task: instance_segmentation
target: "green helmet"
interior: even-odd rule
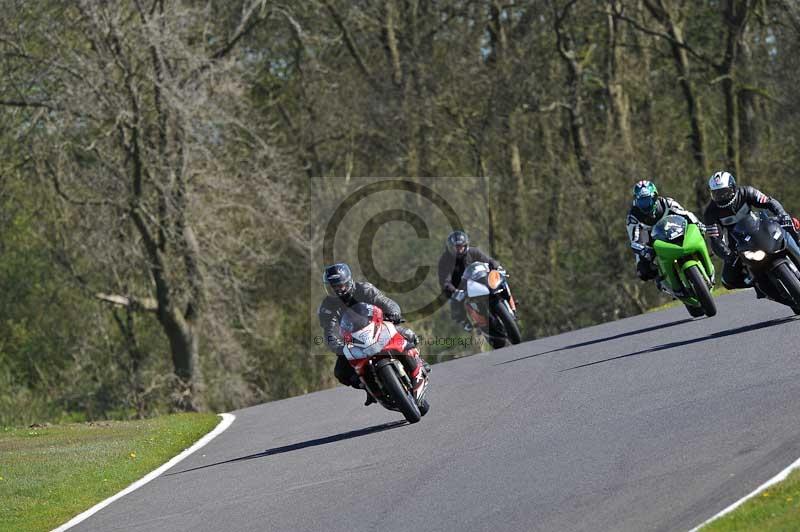
[[[656,186],[651,181],[645,180],[641,180],[635,184],[633,191],[633,199],[632,203],[634,207],[643,213],[651,215],[656,213],[658,193]]]

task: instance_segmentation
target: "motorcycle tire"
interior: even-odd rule
[[[508,344],[506,340],[507,339],[494,337],[495,338],[488,338],[488,341],[492,349],[499,349],[504,347]]]
[[[780,265],[775,269],[774,274],[789,293],[794,304],[790,305],[795,312],[800,309],[800,281],[788,265],[785,263]]]
[[[713,298],[706,283],[705,278],[697,266],[692,266],[686,270],[685,274],[688,281],[691,285],[696,296],[706,316],[711,317],[715,316],[717,312],[716,306]]]
[[[427,399],[423,399],[419,404],[419,408],[420,414],[421,416],[425,416],[428,412],[430,408],[430,405]]]
[[[396,405],[407,421],[411,424],[419,422],[422,415],[411,392],[407,390],[400,381],[393,364],[387,364],[379,368],[379,375],[385,388]]]
[[[521,343],[521,334],[516,320],[507,306],[504,301],[499,300],[494,302],[492,311],[495,315],[502,323],[508,339],[511,344],[515,345]]]
[[[685,304],[685,306],[687,310],[692,317],[700,317],[705,316],[705,311],[700,307],[696,307]]]

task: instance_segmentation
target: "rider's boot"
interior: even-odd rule
[[[656,279],[656,284],[659,290],[674,298],[680,298],[685,296],[685,293],[682,288],[675,290],[671,289],[666,280],[660,277]]]
[[[416,396],[416,394],[420,387],[424,384],[425,380],[426,373],[424,370],[422,365],[419,365],[416,369],[410,376],[412,387],[412,391]]]
[[[374,398],[370,393],[369,391],[366,391],[366,399],[364,405],[364,406],[368,406],[372,404],[377,402]]]

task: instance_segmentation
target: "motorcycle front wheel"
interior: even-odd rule
[[[430,405],[427,399],[423,399],[420,403],[419,405],[419,409],[421,416],[425,416],[428,412],[430,408]]]
[[[706,316],[711,317],[715,316],[717,312],[716,306],[713,298],[707,285],[704,277],[700,270],[697,266],[692,266],[685,271],[687,280],[691,285],[694,292]]]
[[[510,343],[515,345],[521,343],[521,334],[516,319],[514,318],[505,302],[501,300],[498,300],[492,303],[492,311],[495,315],[502,323],[508,339]]]
[[[685,306],[687,310],[692,317],[700,317],[705,316],[705,311],[700,307],[696,307],[686,304],[685,305]]]
[[[419,422],[421,418],[421,413],[411,392],[405,389],[399,379],[393,364],[387,364],[379,368],[379,375],[385,388],[392,399],[406,419],[411,424]]]
[[[787,291],[794,302],[792,308],[797,314],[800,310],[800,281],[791,269],[788,264],[783,263],[776,268],[774,272],[775,275]]]

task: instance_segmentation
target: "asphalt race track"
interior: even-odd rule
[[[691,320],[682,306],[433,366],[430,413],[419,424],[407,426],[400,415],[377,406],[363,407],[363,392],[339,388],[241,410],[232,426],[212,442],[151,483],[117,501],[71,530],[89,531],[508,531],[687,531],[756,488],[800,456],[800,366],[798,344],[800,321],[788,307],[755,298],[751,290],[718,298],[719,313],[715,318]]]

